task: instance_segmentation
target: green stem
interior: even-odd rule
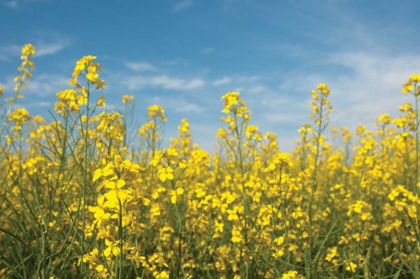
[[[120,260],[120,264],[118,278],[121,279],[122,277],[123,259],[123,234],[122,215],[122,206],[121,201],[118,197],[119,205],[119,236]]]
[[[86,205],[86,188],[88,181],[87,174],[88,170],[88,140],[89,118],[89,111],[90,83],[88,80],[87,84],[87,88],[86,92],[87,96],[86,113],[85,127],[84,136],[85,143],[84,166],[83,174],[82,197],[82,201],[83,205],[82,210],[82,223],[81,244],[81,255],[82,259],[85,252],[84,241],[85,235],[86,211],[85,213]],[[81,274],[83,277],[84,271],[84,266],[83,259],[81,262]],[[83,128],[82,126],[82,130],[83,132]]]
[[[312,249],[312,224],[313,226],[312,220],[313,222],[312,213],[312,207],[314,198],[314,194],[317,188],[317,176],[316,178],[318,165],[319,152],[320,144],[322,129],[322,123],[323,105],[323,101],[324,99],[321,94],[319,119],[317,136],[316,143],[316,152],[314,164],[313,180],[312,181],[311,193],[309,205],[309,257],[311,257]],[[309,266],[309,278],[313,278],[312,275],[311,266]]]
[[[416,93],[417,83],[415,83],[414,90],[415,90],[414,95],[415,93],[415,104],[416,108],[415,112],[416,124],[415,128],[416,138],[416,173],[415,180],[413,184],[414,191],[412,192],[416,195],[418,191],[416,190],[418,189],[417,185],[419,177],[419,113],[418,111],[419,95]]]

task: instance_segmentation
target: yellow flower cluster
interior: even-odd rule
[[[96,85],[96,89],[100,89],[104,90],[104,85],[106,85],[104,80],[98,80],[99,75],[97,71],[101,72],[103,70],[97,62],[92,62],[98,57],[89,55],[90,56],[85,56],[77,62],[74,70],[72,75],[74,79],[70,79],[70,85],[73,86],[80,87],[80,84],[78,82],[78,76],[85,76],[88,81],[92,84]]]

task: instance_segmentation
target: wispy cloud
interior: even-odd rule
[[[214,52],[214,48],[212,47],[207,47],[206,49],[205,47],[202,51],[203,54],[210,54]]]
[[[252,83],[257,81],[260,80],[260,77],[256,76],[241,76],[237,78],[237,82],[242,83]]]
[[[44,97],[54,97],[56,93],[69,87],[69,79],[65,76],[54,74],[43,74],[41,75],[32,77],[28,82],[28,87],[24,89],[24,95],[28,96],[32,95]],[[14,87],[14,83],[13,78],[8,78],[4,85],[6,91],[12,91]]]
[[[128,90],[140,90],[146,87],[158,87],[171,90],[190,90],[200,88],[205,85],[205,81],[200,78],[196,78],[189,80],[177,78],[170,77],[166,75],[161,75],[159,76],[133,76],[129,77],[122,81],[123,85],[127,86]]]
[[[164,64],[172,66],[179,65],[185,66],[189,66],[190,64],[191,63],[187,60],[182,58],[175,58],[170,60],[169,60],[165,62],[164,63]]]
[[[268,90],[264,85],[259,84],[257,85],[252,86],[246,90],[248,94],[249,93],[252,94],[256,94],[261,93],[265,91],[269,91]]]
[[[69,46],[69,42],[63,41],[61,42],[49,42],[51,43],[42,42],[37,45],[37,51],[36,55],[38,56],[53,55],[57,53],[62,50],[68,46]]]
[[[167,109],[172,110],[178,113],[185,113],[192,112],[194,113],[206,111],[207,109],[195,103],[189,102],[183,99],[179,98],[166,97],[164,98],[156,97],[152,99],[154,103],[157,103]]]
[[[232,82],[232,78],[228,77],[229,76],[224,76],[223,78],[216,80],[211,84],[214,86],[218,86],[228,84]]]
[[[259,47],[263,50],[267,51],[273,54],[282,56],[287,57],[292,57],[297,58],[308,57],[313,55],[313,50],[301,45],[295,45],[287,43],[282,42],[280,43],[268,45],[265,44]]]
[[[59,35],[53,34],[48,39],[38,38],[33,39],[34,43],[33,44],[36,48],[36,53],[35,57],[47,56],[48,55],[53,55],[57,53],[70,45],[70,41],[69,39]],[[12,44],[10,45],[0,46],[0,60],[6,61],[16,57],[20,56],[22,48],[25,43],[22,43],[22,45]],[[46,35],[42,35],[43,38]]]
[[[264,113],[263,116],[263,118],[270,122],[275,123],[287,123],[300,124],[303,119],[303,118],[301,114],[279,113]]]
[[[284,105],[285,104],[290,102],[290,100],[286,98],[276,95],[265,95],[265,96],[261,101],[261,105],[262,105],[267,108],[272,109],[277,109]]]
[[[130,69],[137,72],[155,71],[157,71],[157,68],[153,65],[149,63],[145,62],[126,62],[125,65]]]
[[[205,110],[204,108],[199,106],[195,104],[189,103],[185,104],[184,104],[179,107],[175,108],[175,111],[178,112],[201,112]]]
[[[185,10],[189,8],[193,5],[193,1],[191,0],[185,0],[181,1],[175,4],[174,8],[173,9],[174,12],[179,12]]]
[[[369,52],[338,52],[330,54],[323,62],[324,69],[339,67],[345,69],[339,72],[322,71],[316,74],[312,74],[302,71],[297,71],[285,76],[285,80],[279,87],[280,92],[287,92],[295,104],[295,108],[299,110],[309,110],[310,91],[316,89],[317,84],[322,83],[328,84],[331,90],[330,101],[335,110],[331,114],[331,125],[345,125],[353,129],[359,124],[363,124],[372,129],[376,119],[380,114],[388,113],[395,117],[399,116],[398,105],[413,101],[401,93],[402,85],[411,74],[418,72],[418,66],[420,62],[420,55],[386,55]],[[271,104],[267,100],[266,105]]]
[[[44,74],[37,77],[35,76],[33,80],[30,80],[28,85],[27,94],[32,94],[40,96],[55,96],[56,93],[69,87],[69,78],[61,75],[48,74]]]
[[[10,45],[8,46],[4,46],[0,47],[0,60],[7,61],[5,60],[9,60],[13,57],[19,56],[22,48],[22,46],[14,45]]]
[[[19,2],[15,0],[11,0],[9,1],[4,1],[4,3],[2,3],[2,5],[8,8],[13,9],[18,9],[19,7]]]
[[[332,90],[330,99],[333,105],[336,104],[337,120],[347,125],[355,126],[358,123],[367,123],[372,125],[378,116],[385,113],[390,113],[394,118],[399,114],[398,105],[412,101],[409,97],[405,96],[401,93],[402,85],[408,78],[412,74],[418,72],[418,66],[420,63],[420,55],[390,55],[386,56],[362,52],[349,52],[345,53],[338,53],[331,56],[328,62],[341,65],[350,69],[350,74],[342,74],[336,77],[331,84]]]
[[[17,106],[24,108],[51,108],[53,107],[53,103],[52,102],[44,101],[40,101],[36,102],[26,102],[23,104]]]
[[[22,5],[27,4],[33,3],[37,3],[44,2],[44,0],[5,0],[0,4],[8,8],[16,10],[20,9]]]

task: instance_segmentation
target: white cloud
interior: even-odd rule
[[[62,50],[69,45],[67,42],[63,41],[63,42],[41,43],[36,46],[36,56],[53,55],[57,53]]]
[[[22,46],[14,45],[10,45],[8,46],[4,46],[0,47],[0,60],[4,60],[3,61],[11,59],[13,57],[19,56],[21,52]]]
[[[211,84],[214,86],[218,86],[228,84],[232,82],[232,78],[228,77],[229,76],[224,76],[223,78],[216,80]]]
[[[158,97],[154,97],[152,100],[153,103],[156,103],[160,105],[164,108],[168,110],[172,110],[178,113],[193,112],[202,112],[207,110],[207,108],[205,108],[194,103],[192,103],[180,98],[167,97],[163,98]]]
[[[3,0],[1,4],[2,5],[8,8],[16,10],[20,9],[22,5],[27,4],[35,3],[44,2],[44,0]]]
[[[189,66],[190,64],[190,62],[188,60],[180,58],[174,58],[176,59],[169,60],[164,63],[167,65],[172,65],[170,66],[176,65]]]
[[[35,57],[39,57],[49,55],[53,55],[57,53],[71,44],[69,39],[54,35],[52,36],[57,38],[50,41],[49,40],[37,39],[33,40],[35,41],[34,45],[36,49]],[[3,61],[12,59],[14,57],[18,57],[21,55],[21,51],[24,44],[21,45],[13,44],[12,45],[0,46],[0,61],[3,60]]]
[[[32,94],[40,96],[49,96],[54,95],[58,92],[70,87],[69,86],[69,78],[59,75],[44,74],[39,76],[35,76],[33,79],[28,82],[27,94]]]
[[[10,0],[12,1],[5,1],[3,4],[3,6],[7,7],[11,9],[17,9],[19,8],[19,4],[18,1],[14,0]]]
[[[213,53],[214,52],[214,48],[212,47],[208,47],[204,49],[203,48],[202,53],[207,54]]]
[[[332,79],[328,76],[320,74],[311,74],[300,71],[295,71],[291,73],[283,76],[284,80],[278,88],[280,90],[284,92],[289,92],[294,93],[299,92],[299,94],[304,94],[310,96],[310,92],[315,89],[318,84],[323,83],[328,83],[328,81]]]
[[[398,116],[398,105],[408,102],[413,102],[413,99],[408,96],[404,96],[401,92],[403,83],[405,83],[410,75],[419,72],[418,66],[420,63],[420,55],[412,55],[382,56],[360,52],[356,53],[349,52],[332,55],[328,62],[344,66],[351,70],[350,74],[338,76],[331,84],[331,93],[330,97],[332,105],[336,104],[336,117],[338,121],[354,127],[358,124],[367,124],[372,126],[376,118],[381,114],[388,113],[394,117]]]
[[[51,108],[53,107],[53,103],[51,102],[43,101],[39,101],[37,102],[25,103],[19,106],[23,108]]]
[[[177,78],[173,78],[166,75],[161,75],[159,76],[147,76],[149,77],[141,76],[133,76],[129,77],[122,81],[122,84],[126,86],[130,90],[138,90],[142,89],[146,87],[160,87],[165,89],[178,90],[190,90],[200,88],[205,85],[205,81],[200,78],[196,78],[189,80],[181,79]]]
[[[393,117],[399,117],[398,105],[408,102],[413,102],[412,98],[401,93],[403,83],[407,82],[409,75],[419,73],[420,55],[388,55],[364,52],[342,52],[331,54],[324,61],[323,68],[329,68],[344,67],[345,71],[326,73],[309,74],[304,72],[294,72],[289,75],[285,76],[285,81],[278,87],[281,91],[288,92],[292,102],[296,103],[295,108],[301,110],[307,110],[309,115],[310,108],[309,103],[310,91],[316,89],[317,84],[324,83],[329,85],[331,92],[329,99],[335,111],[330,114],[331,125],[345,125],[352,129],[356,128],[359,123],[373,129],[376,118],[381,114],[388,113]],[[275,120],[273,114],[270,119]]]
[[[289,99],[273,95],[266,97],[261,100],[261,104],[267,108],[276,109],[280,108],[281,106],[289,102]]]
[[[302,116],[297,114],[285,113],[264,113],[262,116],[268,121],[274,123],[287,123],[300,124],[302,119]]]
[[[237,82],[242,83],[252,83],[257,81],[260,80],[260,77],[256,76],[241,76],[237,78]]]
[[[132,70],[138,72],[155,71],[157,70],[157,68],[151,64],[146,62],[129,62],[125,63],[125,65]]]
[[[70,87],[69,86],[69,78],[61,75],[51,74],[44,74],[37,76],[33,76],[28,82],[28,87],[24,89],[24,95],[29,96],[29,95],[44,96],[55,96],[56,93]],[[4,86],[6,91],[12,91],[14,87],[14,83],[13,78],[8,78]]]
[[[205,110],[205,109],[195,104],[190,103],[186,103],[180,106],[177,106],[175,109],[176,112],[201,112]]]
[[[181,1],[175,4],[174,8],[173,9],[174,12],[179,12],[185,10],[189,8],[193,5],[193,1],[191,0],[185,0]]]
[[[246,92],[252,94],[256,94],[261,93],[268,90],[267,89],[265,86],[264,86],[260,84],[253,86],[247,89]]]
[[[236,87],[234,88],[233,88],[232,92],[239,92],[239,93],[244,91],[244,87]]]
[[[296,57],[296,58],[312,56],[313,54],[312,50],[305,47],[301,45],[295,45],[287,43],[282,42],[280,43],[269,45],[265,45],[260,46],[261,49],[269,52],[272,53],[287,57]]]

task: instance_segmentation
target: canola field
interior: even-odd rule
[[[100,78],[101,68],[95,56],[85,56],[76,63],[68,88],[57,88],[57,99],[49,120],[29,114],[19,103],[32,74],[35,47],[30,44],[23,46],[19,74],[15,79],[15,94],[2,100],[3,110],[0,132],[0,278],[283,278],[420,278],[419,173],[419,114],[420,74],[412,75],[402,87],[400,117],[394,118],[387,114],[378,116],[375,130],[368,130],[361,124],[354,133],[345,127],[330,127],[327,122],[335,116],[329,100],[330,90],[326,84],[314,85],[308,110],[312,110],[310,120],[299,129],[295,149],[290,153],[282,152],[277,144],[278,134],[261,132],[251,119],[251,113],[238,92],[228,92],[221,100],[221,127],[216,136],[218,150],[212,155],[193,143],[188,120],[182,120],[177,137],[167,146],[162,146],[162,132],[166,119],[164,109],[158,105],[149,107],[145,122],[138,131],[128,131],[129,122],[143,117],[133,114],[133,96],[122,96],[123,113],[99,109],[107,104],[100,91],[106,89],[106,82]]]

